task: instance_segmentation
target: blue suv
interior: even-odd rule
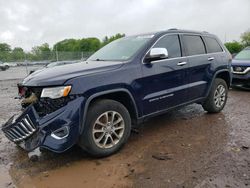
[[[60,153],[77,144],[84,150],[93,156],[100,157],[111,155],[120,149],[128,139],[131,131],[131,127],[140,124],[146,119],[166,112],[173,109],[193,103],[201,104],[206,111],[210,113],[220,112],[226,104],[228,91],[231,81],[231,57],[228,51],[215,35],[204,32],[196,32],[183,30],[172,29],[160,32],[125,37],[117,40],[105,46],[85,61],[73,64],[49,68],[34,73],[25,78],[18,86],[19,94],[22,99],[23,111],[18,115],[13,116],[3,125],[2,129],[7,138],[26,150],[31,151],[37,148],[43,148]]]

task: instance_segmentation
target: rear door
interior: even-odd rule
[[[183,44],[185,52],[185,56],[186,55],[188,59],[188,63],[189,67],[187,72],[187,76],[189,84],[188,94],[187,97],[187,101],[192,101],[205,96],[206,90],[208,86],[208,81],[210,78],[210,70],[211,62],[214,61],[214,58],[209,58],[209,56],[206,52],[205,44],[201,36],[200,35],[184,34],[183,33],[182,38]]]
[[[169,108],[182,104],[186,100],[187,96],[188,81],[186,78],[186,70],[188,67],[186,58],[182,57],[181,47],[179,38],[179,34],[167,34],[158,40],[152,48],[166,48],[168,51],[169,57],[166,59],[155,61],[153,61],[149,64],[142,64],[143,79],[141,83],[143,90],[143,103],[144,115],[149,114]]]

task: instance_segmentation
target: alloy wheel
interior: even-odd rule
[[[226,90],[225,86],[221,85],[218,85],[215,91],[214,96],[214,100],[216,107],[220,108],[224,105],[226,98]]]
[[[118,144],[124,134],[125,124],[123,117],[117,112],[113,111],[107,111],[100,115],[95,122],[93,127],[92,134],[95,143],[99,148],[103,148],[106,149],[111,148],[117,144]]]

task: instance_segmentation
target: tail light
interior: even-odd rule
[[[25,93],[26,95],[27,88],[22,86],[18,86],[18,92],[19,96],[24,97],[25,97]]]
[[[229,60],[232,61],[233,57],[231,53],[229,53]]]

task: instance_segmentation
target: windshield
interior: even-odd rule
[[[236,55],[234,59],[239,60],[250,60],[250,49],[246,49],[240,52],[240,53]]]
[[[127,37],[116,40],[110,43],[99,50],[91,56],[88,60],[107,61],[124,61],[129,59],[143,46],[154,36],[152,35],[147,35],[142,36],[139,36]]]

